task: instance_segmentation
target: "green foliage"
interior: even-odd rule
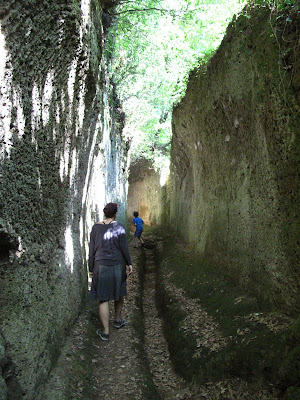
[[[271,8],[279,10],[283,9],[287,7],[296,6],[297,1],[287,0],[252,0],[248,2],[253,6],[261,5],[262,6],[267,6]]]
[[[138,2],[126,1],[121,1],[111,14],[113,21],[109,31],[106,51],[111,60],[110,71],[111,77],[116,84],[117,92],[126,114],[125,134],[133,139],[132,144],[133,155],[136,159],[141,156],[155,160],[168,157],[169,144],[171,139],[171,112],[173,105],[181,99],[185,92],[189,71],[198,65],[202,59],[207,59],[219,45],[227,25],[234,13],[242,7],[242,1],[238,0],[217,1],[207,0],[179,0],[175,1],[159,0],[143,0]]]

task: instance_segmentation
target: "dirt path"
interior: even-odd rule
[[[38,399],[43,400],[69,400],[73,399],[98,400],[118,399],[131,400],[140,400],[144,399],[143,393],[146,389],[144,381],[143,370],[138,352],[135,348],[136,338],[132,323],[133,316],[137,310],[137,296],[139,285],[139,278],[136,270],[128,281],[128,295],[126,299],[123,316],[127,322],[126,326],[118,330],[114,328],[112,324],[114,317],[112,303],[110,307],[110,342],[104,342],[96,335],[96,331],[100,326],[99,318],[97,312],[97,302],[89,302],[82,314],[76,322],[73,328],[58,362],[57,366],[53,371],[43,393]],[[133,261],[136,265],[140,250],[132,252]]]
[[[128,281],[128,291],[123,316],[127,322],[126,326],[118,330],[114,329],[111,323],[110,342],[102,342],[95,332],[100,327],[96,303],[89,303],[80,317],[75,324],[72,330],[56,367],[53,371],[43,393],[36,400],[115,400],[119,399],[126,400],[187,399],[202,400],[274,400],[278,398],[273,394],[249,388],[246,382],[236,379],[230,379],[213,383],[209,382],[201,387],[188,384],[175,373],[171,361],[167,343],[163,334],[162,323],[155,305],[156,266],[154,262],[153,249],[131,249],[135,272]],[[176,296],[181,296],[189,315],[194,317],[201,313],[197,320],[203,324],[196,329],[209,329],[210,333],[216,331],[214,323],[197,302],[184,299],[184,294],[179,290]],[[111,306],[111,321],[113,321],[113,310]],[[226,338],[221,339],[221,344],[226,343]],[[193,326],[194,322],[192,319],[188,325]],[[220,337],[219,333],[210,335]],[[170,288],[174,292],[177,288]],[[212,341],[213,346],[217,345]]]

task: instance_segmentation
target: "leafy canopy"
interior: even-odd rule
[[[117,93],[126,114],[126,122],[124,132],[132,141],[131,149],[133,158],[145,157],[154,161],[158,165],[164,163],[169,154],[171,137],[171,113],[173,105],[180,101],[185,92],[188,74],[191,69],[207,60],[218,46],[234,13],[239,12],[244,4],[243,0],[145,0],[136,1],[121,0],[120,4],[111,12],[113,22],[109,30],[107,49],[111,60],[110,74],[116,86]]]

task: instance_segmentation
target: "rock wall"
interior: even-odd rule
[[[0,382],[0,399],[34,399],[56,360],[65,335],[78,313],[87,293],[86,246],[92,224],[102,216],[103,205],[108,201],[117,201],[120,205],[119,217],[125,222],[126,184],[126,151],[121,139],[122,122],[121,113],[106,73],[106,62],[103,55],[104,33],[101,2],[93,0],[50,2],[46,0],[14,0],[0,3],[1,32],[0,36],[1,56],[0,64],[1,92],[0,138],[1,142],[0,214],[0,364],[2,371]],[[106,1],[103,5],[104,9],[115,3]]]
[[[127,207],[128,220],[131,225],[131,230],[134,231],[135,229],[132,224],[133,214],[134,211],[138,211],[140,216],[144,221],[146,225],[160,225],[161,221],[163,208],[162,195],[163,190],[161,184],[161,175],[154,167],[150,160],[142,159],[131,164],[128,182],[129,184],[128,188]]]
[[[195,244],[197,249],[206,257],[215,263],[220,272],[258,296],[260,300],[270,302],[278,307],[294,312],[299,310],[300,301],[299,245],[300,241],[299,206],[300,49],[299,45],[300,27],[299,9],[292,7],[275,12],[263,7],[247,11],[231,24],[221,45],[207,67],[200,67],[191,73],[185,97],[173,111],[173,131],[170,198],[170,221],[187,241]]]

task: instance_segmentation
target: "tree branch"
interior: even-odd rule
[[[121,11],[117,13],[108,13],[111,15],[120,15],[125,13],[140,12],[154,11],[158,11],[162,13],[175,13],[179,11],[174,10],[170,10],[157,8],[153,7],[153,8],[135,9],[131,9],[123,11]]]

